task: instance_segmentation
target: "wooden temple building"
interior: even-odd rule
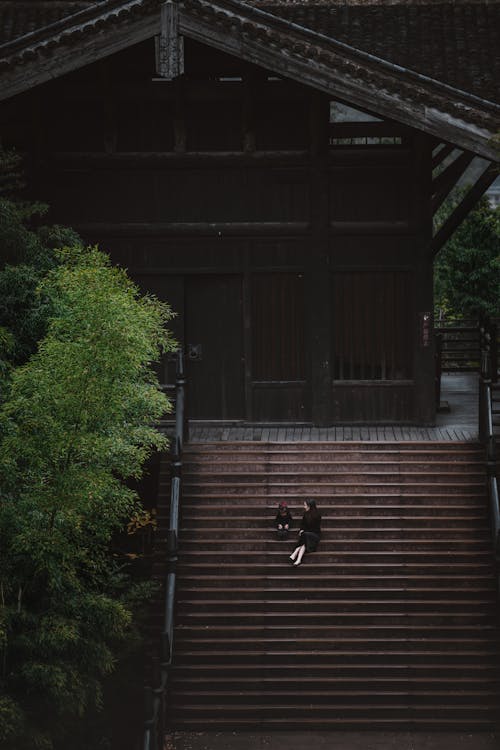
[[[165,748],[165,727],[193,732],[273,729],[306,731],[359,729],[498,732],[499,713],[498,552],[498,500],[491,459],[486,478],[485,449],[468,436],[451,436],[447,445],[427,427],[435,422],[436,396],[433,315],[433,261],[441,247],[496,177],[500,155],[500,0],[0,0],[0,144],[24,154],[31,196],[51,205],[50,220],[75,227],[87,243],[97,243],[146,290],[169,302],[177,314],[171,328],[187,354],[187,417],[198,421],[172,476],[166,454],[148,477],[148,494],[157,494],[157,530],[151,575],[161,583],[153,608],[142,742],[136,743],[134,711],[120,704],[114,748]],[[315,497],[323,515],[321,545],[302,568],[293,568],[273,525],[278,501],[288,500],[298,527],[304,498]],[[432,219],[454,187],[472,168],[475,176],[467,194],[439,228]],[[169,383],[171,363],[165,360],[160,377]],[[220,441],[206,434],[236,431]]]
[[[435,254],[495,177],[500,116],[500,2],[411,0],[80,0],[0,0],[0,134],[3,146],[25,154],[33,196],[51,205],[51,220],[74,226],[89,243],[97,242],[146,289],[169,302],[177,314],[172,329],[187,352],[190,418],[251,423],[370,424],[433,424],[435,413],[432,269]],[[481,174],[461,204],[436,234],[432,217],[475,156],[484,159]]]

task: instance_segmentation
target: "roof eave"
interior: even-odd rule
[[[377,59],[365,53],[246,5],[239,0],[184,0],[179,6],[179,32],[183,35],[324,92],[331,96],[426,132],[493,161],[499,161],[499,153],[493,137],[500,128],[500,107],[435,81]],[[38,35],[37,40],[16,51],[10,62],[0,74],[0,99],[5,99],[115,53],[160,33],[160,4],[154,0],[128,0],[120,6],[97,5],[95,16],[83,25],[70,17],[56,34]]]

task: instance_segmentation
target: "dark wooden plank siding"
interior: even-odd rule
[[[300,381],[305,379],[305,360],[304,303],[304,287],[302,274],[274,274],[254,274],[252,280],[252,320],[253,342],[252,350],[253,376],[254,381]]]
[[[190,416],[197,419],[245,419],[243,350],[242,289],[242,280],[240,276],[193,276],[186,279],[185,305],[185,345],[187,353],[187,374],[190,385],[188,395]]]
[[[330,171],[330,220],[334,226],[340,222],[368,222],[372,223],[383,222],[396,222],[400,227],[408,224],[410,211],[408,169],[404,167],[386,165],[382,159],[377,166],[365,166],[361,160],[358,164],[335,168]]]
[[[414,418],[414,391],[412,382],[398,384],[370,383],[365,382],[359,383],[353,382],[334,383],[332,391],[333,399],[333,422],[338,423],[378,423],[382,424],[401,423],[411,423]]]
[[[181,169],[155,166],[152,170],[140,166],[126,168],[118,162],[107,168],[103,167],[96,172],[83,161],[80,165],[57,170],[57,178],[52,184],[48,198],[69,221],[75,224],[88,222],[171,222],[178,223],[253,222],[307,222],[309,218],[309,198],[306,171],[292,168],[231,166],[223,170],[216,164],[205,164],[201,166],[185,165]],[[85,202],[80,199],[83,193],[86,197]]]
[[[260,273],[252,275],[251,284],[252,376],[253,410],[254,418],[268,420],[303,420],[309,418],[306,406],[306,361],[306,341],[304,307],[304,276],[300,273]]]
[[[310,415],[307,400],[307,394],[305,386],[300,384],[289,384],[285,387],[278,384],[255,383],[252,390],[253,421],[262,422],[280,422],[284,421],[297,422],[309,421]]]
[[[413,372],[413,299],[411,274],[404,271],[345,271],[332,274],[332,314],[334,323],[333,336],[334,368],[333,376],[335,380],[381,380],[385,381],[411,379]]]

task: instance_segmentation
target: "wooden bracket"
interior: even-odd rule
[[[168,0],[161,6],[160,33],[156,38],[156,68],[158,76],[163,79],[170,81],[176,78],[184,73],[184,39],[179,33],[179,26],[178,5],[175,0]]]
[[[432,182],[432,190],[433,196],[431,205],[433,214],[436,212],[465,171],[474,158],[474,154],[465,151],[452,161]]]
[[[491,163],[488,167],[464,196],[461,201],[436,233],[432,241],[432,249],[433,255],[436,255],[458,227],[496,178],[498,175],[498,166]]]
[[[441,143],[439,150],[435,152],[435,155],[433,155],[432,164],[432,170],[436,169],[451,153],[456,147],[451,144]]]

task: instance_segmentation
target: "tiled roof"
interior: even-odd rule
[[[95,0],[1,0],[0,5],[0,44],[6,43],[55,23],[66,17],[95,5]]]
[[[247,4],[259,8],[304,28],[310,29],[408,69],[415,71],[486,99],[500,102],[500,0],[382,0],[247,0]],[[16,42],[19,38],[50,26],[56,28],[73,14],[87,15],[84,11],[91,13],[93,8],[114,5],[111,0],[0,0],[0,45]]]
[[[297,2],[293,0],[250,0],[250,4],[263,9],[299,25],[316,31],[404,67],[426,75],[487,99],[500,102],[500,2],[464,0],[449,2],[413,0],[405,2],[375,2],[371,0],[359,0],[355,2],[324,1],[314,2]]]

